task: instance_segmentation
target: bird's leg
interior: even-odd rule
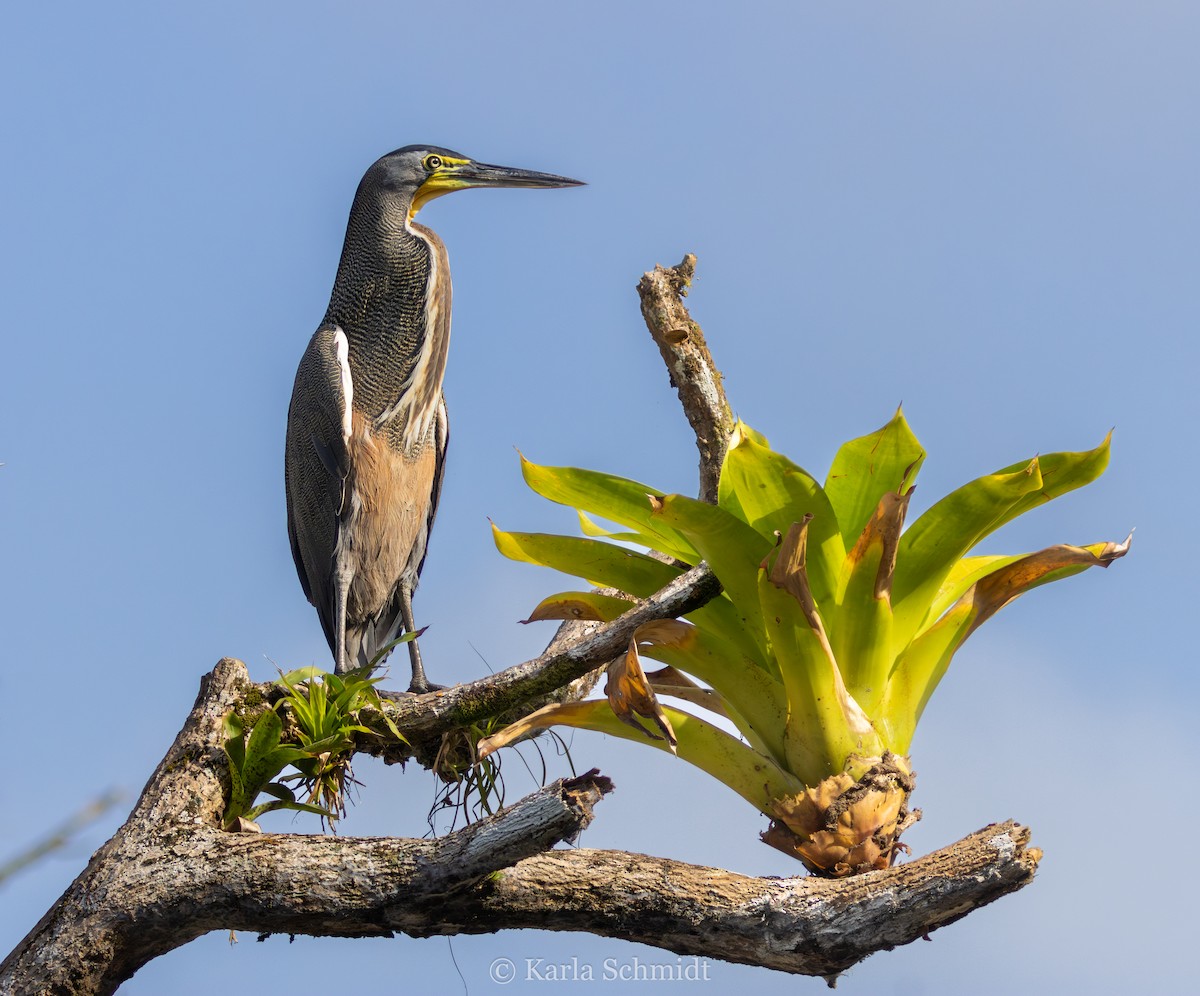
[[[335,674],[343,674],[351,669],[347,660],[346,643],[346,635],[347,601],[350,579],[340,570],[336,570],[334,576],[335,618]]]
[[[420,652],[416,638],[408,641],[408,646],[412,675],[409,691],[418,694],[439,689],[443,686],[435,686],[428,681],[424,670]],[[405,633],[415,633],[415,626],[411,604],[411,591],[407,585],[402,584],[400,593],[401,599],[401,615]]]

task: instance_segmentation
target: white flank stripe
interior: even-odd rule
[[[342,429],[343,439],[348,442],[352,433],[352,416],[353,388],[351,372],[348,362],[348,340],[344,332],[340,327],[335,327],[335,353],[340,370],[343,408],[342,413]]]

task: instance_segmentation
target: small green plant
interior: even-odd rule
[[[371,676],[374,664],[341,675],[326,673],[314,667],[298,669],[281,676],[279,684],[288,691],[284,700],[296,725],[297,738],[306,755],[291,762],[299,773],[284,779],[299,783],[307,793],[307,802],[317,804],[329,820],[345,815],[347,787],[354,783],[350,761],[354,752],[355,734],[371,734],[375,732],[361,722],[360,711],[369,706],[381,717],[389,732],[400,742],[407,742],[386,714],[375,686],[383,678]]]
[[[591,471],[538,466],[521,458],[525,480],[538,494],[578,510],[584,537],[494,531],[498,550],[511,558],[547,566],[616,592],[569,591],[544,599],[530,618],[611,620],[703,560],[725,589],[719,597],[682,620],[666,620],[639,628],[626,656],[609,667],[608,700],[550,705],[480,743],[480,756],[553,724],[597,730],[668,749],[718,778],[773,820],[763,838],[824,875],[841,875],[887,866],[896,858],[899,834],[917,817],[906,809],[914,778],[907,755],[918,720],[958,648],[989,616],[1027,590],[1124,556],[1129,542],[1053,547],[1024,555],[969,555],[979,542],[1012,518],[1099,477],[1109,461],[1109,439],[1092,451],[1038,456],[970,482],[934,504],[905,530],[905,516],[925,453],[900,412],[880,430],[842,445],[823,485],[739,422],[724,461],[716,505]],[[741,738],[688,711],[659,705],[658,695],[673,696],[731,721]],[[667,666],[648,675],[641,671],[640,653]],[[588,515],[622,526],[610,533]],[[650,718],[658,732],[643,727],[637,717]]]
[[[226,829],[257,829],[252,822],[266,812],[283,809],[314,813],[333,823],[344,814],[347,785],[354,783],[349,759],[353,756],[355,734],[375,732],[361,722],[360,711],[369,706],[381,717],[389,732],[401,742],[405,740],[383,709],[370,666],[340,676],[309,667],[282,674],[279,684],[286,693],[275,706],[263,712],[246,739],[242,722],[233,711],[225,717],[225,750],[230,762],[231,792],[224,819]],[[294,722],[293,742],[282,743],[284,728],[281,711]],[[299,783],[308,796],[300,802],[288,782]],[[288,764],[295,768],[297,773],[275,780]],[[255,805],[255,801],[262,792],[273,797],[271,801]]]
[[[232,711],[224,717],[224,749],[228,759],[231,782],[230,793],[223,819],[223,827],[228,830],[257,830],[255,819],[267,812],[283,809],[311,812],[327,818],[330,814],[320,807],[297,801],[294,792],[286,784],[274,780],[285,767],[309,756],[305,750],[281,743],[283,725],[275,708],[268,708],[259,717],[247,738],[242,720]],[[263,792],[271,796],[271,801],[255,805],[256,801]]]

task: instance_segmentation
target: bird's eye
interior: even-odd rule
[[[423,161],[423,165],[426,170],[432,172],[440,168],[443,163],[441,157],[435,154],[430,154],[425,157]]]

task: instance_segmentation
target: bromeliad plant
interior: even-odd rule
[[[508,557],[558,569],[607,591],[568,591],[543,600],[532,619],[613,619],[702,560],[724,586],[722,595],[685,618],[641,626],[625,656],[610,666],[606,700],[550,705],[480,743],[481,756],[553,724],[596,730],[670,750],[719,779],[772,819],[764,839],[824,875],[844,875],[892,864],[900,835],[920,814],[907,812],[914,779],[907,754],[920,716],[958,648],[985,620],[1024,591],[1124,556],[1130,542],[1054,547],[1023,555],[968,555],[981,540],[1022,513],[1096,479],[1108,465],[1109,439],[1092,451],[1039,456],[968,483],[936,503],[905,530],[904,521],[924,452],[900,411],[882,429],[841,446],[824,486],[739,422],[724,460],[716,506],[593,471],[522,464],[525,480],[536,493],[577,509],[585,537],[495,531],[496,546]],[[731,721],[741,739],[689,711],[659,704],[658,695],[672,696]],[[647,675],[640,666],[641,654],[667,666]],[[607,532],[590,515],[620,524],[624,531]],[[658,734],[639,724],[637,715],[652,720]]]
[[[230,797],[224,816],[225,829],[257,831],[256,819],[267,812],[284,809],[313,813],[332,823],[345,813],[346,786],[354,782],[350,764],[355,748],[355,735],[376,733],[361,722],[360,711],[369,706],[399,741],[405,740],[385,713],[374,685],[383,679],[370,676],[374,665],[341,675],[326,673],[313,666],[282,674],[278,684],[286,694],[259,716],[247,738],[242,720],[232,711],[224,719],[225,751],[229,761],[231,781]],[[307,794],[305,801],[299,801],[290,783],[298,783]],[[281,711],[289,717],[292,727],[287,744]],[[271,795],[270,802],[255,804],[259,794]],[[297,772],[277,778],[288,764]]]
[[[308,793],[306,802],[318,804],[333,819],[346,815],[346,788],[354,782],[350,762],[355,750],[355,734],[375,734],[360,720],[360,712],[369,706],[398,741],[407,742],[382,707],[380,697],[374,686],[384,679],[372,676],[374,664],[341,675],[328,673],[314,667],[302,668],[281,676],[279,683],[287,692],[285,701],[296,725],[296,739],[307,755],[292,762],[298,773],[284,779],[298,784]]]
[[[310,756],[305,750],[282,742],[283,725],[276,708],[268,708],[260,715],[247,737],[242,719],[231,711],[223,720],[224,748],[228,760],[231,784],[229,797],[223,817],[223,828],[243,832],[259,832],[256,820],[265,813],[281,809],[310,812],[329,818],[334,815],[319,807],[298,801],[292,789],[281,781],[274,780],[285,767]],[[263,792],[272,798],[267,803],[256,803]]]

